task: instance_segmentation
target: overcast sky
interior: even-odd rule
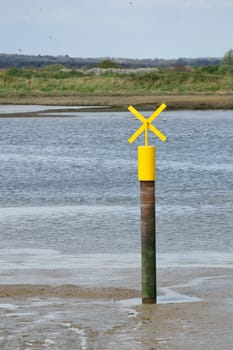
[[[233,0],[0,0],[0,53],[13,53],[51,55],[66,55],[78,57],[110,57],[145,58],[210,57],[222,57],[224,53],[233,47]]]

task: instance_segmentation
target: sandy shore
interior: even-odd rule
[[[1,349],[60,349],[117,349],[160,350],[164,349],[185,350],[189,349],[196,350],[206,349],[217,350],[230,350],[233,346],[233,270],[229,268],[161,268],[158,274],[158,285],[159,303],[155,305],[140,305],[140,291],[130,287],[135,284],[134,275],[130,273],[129,278],[125,280],[128,288],[118,287],[103,288],[95,286],[87,288],[82,286],[68,285],[55,286],[43,285],[0,285],[0,300],[1,317],[0,340]]]
[[[62,298],[73,298],[96,299],[105,299],[120,300],[139,297],[140,295],[139,291],[125,288],[85,288],[74,285],[61,285],[57,286],[43,285],[18,284],[16,285],[0,285],[0,298],[6,298],[31,297]]]
[[[27,96],[23,95],[21,96],[17,95],[5,96],[0,96],[0,104],[27,104],[48,105],[71,106],[105,106],[115,109],[125,109],[130,105],[143,106],[149,109],[160,103],[164,102],[168,105],[168,109],[233,109],[233,94],[213,94],[207,95],[203,94],[195,95],[156,95],[151,95],[112,95],[98,96],[94,95],[52,96]]]

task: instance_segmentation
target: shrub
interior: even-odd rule
[[[217,65],[208,65],[210,66],[205,66],[201,68],[201,71],[206,73],[213,74],[219,71],[219,66]]]
[[[106,59],[106,60],[101,61],[98,66],[100,68],[106,69],[107,68],[119,68],[119,65],[116,63],[110,60]]]

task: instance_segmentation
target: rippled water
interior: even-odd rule
[[[63,111],[62,117],[46,116],[35,118],[0,118],[0,236],[2,249],[44,249],[55,250],[65,254],[97,254],[140,253],[140,221],[139,184],[137,180],[137,145],[144,142],[143,137],[130,146],[126,140],[140,125],[129,112],[85,112],[77,111],[66,117]],[[184,111],[180,112],[164,112],[155,122],[156,126],[169,137],[165,144],[150,134],[150,143],[157,145],[157,180],[156,184],[157,212],[157,248],[159,253],[177,253],[193,251],[206,251],[231,252],[233,247],[232,225],[233,221],[233,111]]]

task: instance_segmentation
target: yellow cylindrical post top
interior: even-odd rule
[[[156,177],[155,163],[156,159],[155,152],[155,146],[138,146],[138,180],[141,181],[155,181]]]

